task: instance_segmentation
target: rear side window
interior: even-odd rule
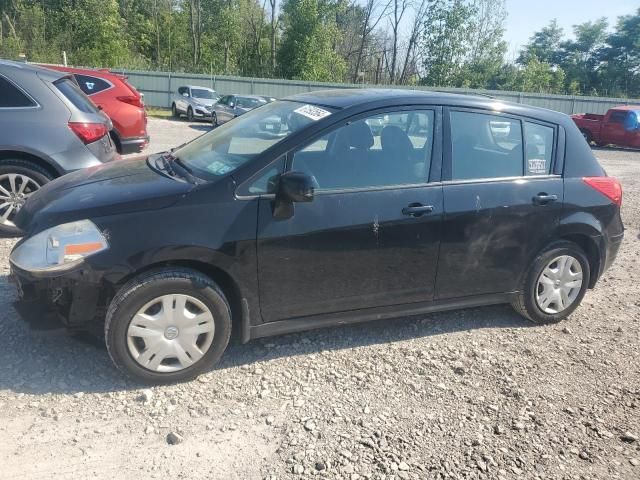
[[[451,111],[452,165],[452,180],[462,180],[521,176],[523,172],[523,142],[522,129],[520,121],[496,115]]]
[[[68,78],[64,78],[54,83],[60,92],[79,110],[85,113],[96,113],[97,109],[96,108],[75,82]]]
[[[525,130],[526,152],[525,150],[526,168],[526,175],[544,175],[549,174],[551,166],[554,141],[554,129],[551,127],[533,123],[525,122],[524,126]]]
[[[25,94],[13,84],[0,75],[0,108],[22,108],[35,106],[35,103]]]
[[[610,122],[613,123],[617,123],[621,124],[624,123],[626,116],[626,112],[624,111],[613,111],[610,117]]]
[[[86,75],[76,74],[75,73],[75,77],[82,91],[87,95],[92,95],[105,90],[111,87],[110,83],[102,79],[95,77]]]

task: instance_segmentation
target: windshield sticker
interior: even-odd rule
[[[529,173],[536,174],[542,174],[546,173],[546,159],[529,159],[528,162],[528,167]]]
[[[319,107],[307,104],[303,106],[298,108],[294,112],[304,116],[314,121],[317,121],[331,114],[331,112],[325,110]]]

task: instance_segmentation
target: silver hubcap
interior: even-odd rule
[[[29,196],[41,187],[35,180],[27,176],[19,174],[4,174],[0,176],[0,225],[14,226],[13,219],[15,215],[22,207]]]
[[[143,367],[153,371],[166,373],[180,371],[193,365],[204,356],[211,346],[214,336],[215,326],[212,313],[204,303],[192,296],[180,294],[169,294],[157,298],[144,305],[132,319],[127,332],[127,343],[130,354]]]
[[[549,262],[541,274],[538,280],[536,290],[536,300],[538,305],[542,311],[548,314],[556,314],[561,312],[568,308],[576,299],[580,291],[582,285],[583,277],[582,267],[577,259],[568,255],[564,255],[555,258]]]

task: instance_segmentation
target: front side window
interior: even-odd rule
[[[433,140],[434,111],[428,110],[416,110],[379,114],[347,124],[313,142],[294,154],[291,169],[303,172],[315,178],[318,190],[347,189],[418,184],[425,183],[428,178]]]
[[[92,95],[105,90],[111,87],[110,83],[102,79],[96,77],[85,75],[78,74],[74,74],[80,88],[86,95]]]
[[[544,175],[549,174],[551,166],[554,141],[554,129],[551,127],[533,123],[525,122],[524,126],[525,130],[526,151],[525,152],[525,167],[527,175]]]
[[[324,112],[323,116],[329,116],[334,111],[326,107],[317,107],[289,101],[277,101],[265,105],[220,126],[175,151],[174,155],[198,176],[211,180],[231,172],[256,157],[294,133],[317,121],[323,117],[314,117],[308,114],[309,107]]]
[[[610,117],[610,122],[612,123],[616,123],[623,124],[625,120],[626,115],[626,111],[613,111]]]
[[[0,108],[22,108],[35,106],[34,102],[26,95],[10,82],[6,79],[0,76]]]
[[[453,111],[450,118],[452,147],[451,156],[452,180],[462,180],[519,176],[523,175],[523,147],[522,130],[520,121],[501,116],[468,112]]]

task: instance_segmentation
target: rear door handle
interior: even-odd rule
[[[420,204],[421,203],[412,203],[402,209],[403,216],[404,215],[415,217],[418,217],[432,212],[434,208],[433,206]]]
[[[537,205],[545,205],[551,203],[552,203],[558,200],[558,196],[554,194],[549,194],[542,192],[533,197],[533,203]]]

